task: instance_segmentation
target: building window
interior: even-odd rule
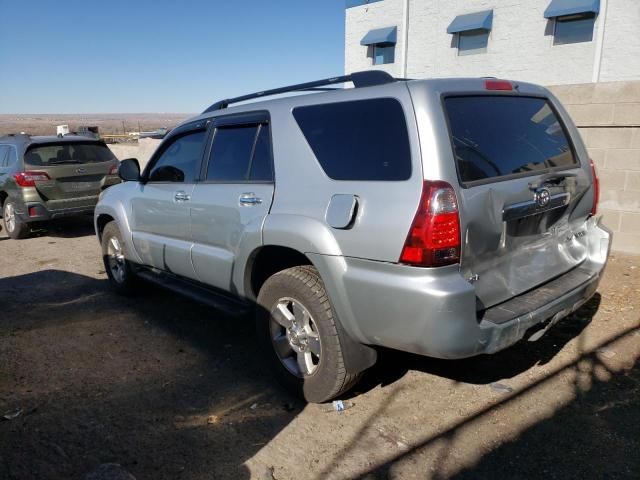
[[[489,31],[485,30],[471,30],[458,33],[458,56],[478,54],[486,52],[489,38]]]
[[[373,65],[378,65],[394,63],[395,51],[395,45],[386,46],[384,45],[372,45],[372,55]]]
[[[592,42],[595,23],[595,13],[588,13],[586,14],[574,15],[563,17],[557,17],[555,20],[554,41],[554,45],[560,45],[587,42]]]

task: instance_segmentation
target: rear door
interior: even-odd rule
[[[105,145],[99,142],[61,142],[46,144],[37,144],[30,147],[25,154],[25,170],[43,172],[50,178],[36,182],[36,189],[45,202],[45,206],[51,210],[79,207],[94,203],[104,184],[105,178],[117,163],[116,157]]]
[[[138,190],[131,196],[131,228],[135,249],[145,264],[178,275],[190,278],[196,278],[191,259],[191,248],[193,244],[191,236],[190,213],[193,192],[200,168],[207,137],[207,124],[202,121],[175,130],[172,136],[163,143],[150,161],[143,175],[145,181],[138,184]]]
[[[191,221],[193,242],[192,259],[197,277],[200,281],[221,289],[230,290],[234,269],[240,256],[245,255],[262,244],[262,226],[272,203],[274,184],[270,127],[266,112],[231,116],[216,119],[211,147],[202,173],[203,181],[196,185],[191,203]]]
[[[566,127],[552,103],[544,97],[516,95],[481,95],[448,95],[443,101],[448,121],[460,184],[459,195],[462,221],[465,226],[461,264],[465,277],[474,282],[480,309],[492,306],[544,283],[580,264],[587,256],[585,221],[590,214],[592,196],[586,194],[592,185],[587,159],[578,157]]]

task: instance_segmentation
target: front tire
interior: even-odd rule
[[[360,373],[354,374],[347,372],[344,363],[340,331],[322,281],[316,269],[311,266],[299,266],[284,270],[273,275],[266,281],[259,292],[256,316],[258,336],[265,355],[278,380],[286,387],[310,402],[319,403],[329,401],[350,389],[360,377]]]
[[[133,265],[126,258],[125,242],[121,234],[115,221],[111,221],[105,227],[102,234],[102,252],[105,269],[111,285],[118,294],[129,295],[135,293],[137,289],[138,282]]]
[[[23,239],[28,237],[31,233],[31,229],[29,225],[18,217],[15,204],[11,200],[6,200],[3,206],[3,220],[5,229],[10,238],[15,239]]]

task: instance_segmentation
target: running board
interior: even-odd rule
[[[230,295],[188,280],[177,277],[173,275],[162,272],[158,272],[147,269],[140,269],[135,273],[139,278],[174,292],[180,295],[213,308],[229,316],[236,317],[245,315],[251,311],[252,307],[250,303],[234,297]]]

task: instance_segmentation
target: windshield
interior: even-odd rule
[[[114,155],[105,145],[97,143],[72,143],[66,142],[58,144],[47,144],[30,148],[25,155],[25,163],[34,166],[50,166],[64,164],[81,164],[107,162],[115,159]]]
[[[529,97],[502,97],[485,95],[481,96],[447,97],[444,102],[449,121],[458,170],[462,182],[472,182],[510,175],[534,172],[556,167],[569,167],[577,164],[566,133],[558,117],[545,99]]]

